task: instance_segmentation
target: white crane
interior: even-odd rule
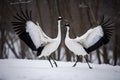
[[[98,26],[92,29],[90,29],[83,35],[79,37],[77,37],[73,39],[72,40],[69,36],[69,33],[70,25],[68,24],[65,25],[67,29],[66,34],[65,40],[65,44],[70,51],[72,51],[76,56],[77,54],[77,60],[73,66],[74,68],[79,60],[80,55],[84,56],[85,59],[90,69],[92,69],[92,68],[89,64],[88,62],[87,55],[88,54],[93,51],[97,49],[101,46],[108,43],[112,34],[113,28],[112,29],[113,24],[111,23],[110,19],[109,19],[105,21],[103,16],[102,20]]]
[[[32,21],[31,12],[32,14],[31,10],[29,13],[27,9],[26,8],[26,12],[23,12],[21,9],[20,13],[16,13],[16,17],[15,15],[14,17],[17,21],[12,22],[12,24],[14,27],[14,29],[16,33],[22,41],[23,40],[33,51],[37,51],[37,54],[38,58],[43,57],[41,56],[47,57],[52,67],[53,67],[52,62],[51,64],[51,59],[53,60],[56,67],[57,67],[57,65],[53,58],[50,56],[52,52],[53,53],[58,48],[61,42],[61,19],[63,18],[59,17],[58,20],[58,32],[57,37],[53,39],[47,36],[43,31],[39,25],[39,23],[36,23],[36,24]]]

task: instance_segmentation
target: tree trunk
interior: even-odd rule
[[[105,64],[109,64],[108,53],[107,52],[107,48],[104,44],[103,49],[103,59]]]
[[[100,53],[99,49],[96,50],[98,61],[98,63],[101,64]]]

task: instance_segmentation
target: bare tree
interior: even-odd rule
[[[90,61],[92,61],[92,56],[96,55],[96,59],[97,59],[99,64],[104,63],[111,64],[109,60],[110,60],[109,55],[109,50],[111,50],[112,52],[113,49],[110,49],[109,45],[114,46],[113,58],[114,65],[120,64],[119,62],[120,56],[119,51],[120,53],[120,46],[119,39],[120,41],[119,28],[120,30],[119,25],[119,15],[120,7],[119,9],[120,1],[118,0],[109,0],[109,2],[106,1],[108,0],[1,0],[0,3],[0,48],[0,58],[8,58],[9,56],[9,49],[16,58],[27,58],[31,59],[33,55],[33,53],[19,38],[15,36],[15,34],[12,29],[12,25],[9,23],[14,20],[16,20],[12,17],[16,14],[15,13],[20,11],[20,9],[26,10],[24,9],[28,8],[33,11],[32,14],[32,15],[34,22],[37,21],[41,24],[40,25],[44,31],[48,36],[55,37],[57,33],[57,20],[58,16],[62,16],[63,18],[61,26],[62,26],[62,41],[60,46],[57,51],[53,54],[51,55],[57,60],[61,60],[65,56],[67,61],[73,61],[76,59],[72,52],[70,51],[65,47],[64,40],[66,32],[66,28],[64,27],[65,23],[70,23],[71,27],[70,32],[70,37],[73,38],[77,36],[80,36],[85,33],[88,29],[98,25],[98,21],[99,17],[103,14],[107,16],[111,16],[111,15],[115,16],[113,18],[115,25],[115,31],[113,39],[109,44],[97,50],[95,54],[90,53]],[[66,54],[64,54],[62,58],[60,52],[61,52],[61,48],[64,48]],[[17,52],[15,44],[18,46],[19,50]],[[19,43],[15,43],[18,41]],[[101,57],[103,57],[103,61],[102,59]],[[82,57],[81,60],[82,62]],[[113,12],[112,10],[113,8]]]
[[[115,65],[119,64],[120,66],[120,61],[118,64],[118,60],[120,60],[120,53],[119,55],[120,49],[120,34],[119,33],[120,29],[119,25],[120,25],[119,21],[120,23],[120,17],[119,19],[120,15],[119,13],[120,9],[120,6],[119,8],[120,2],[119,0],[113,0],[114,6],[113,4],[114,12],[114,18],[115,28],[114,41],[114,52],[113,56],[114,60],[114,65]]]

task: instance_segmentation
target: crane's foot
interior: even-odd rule
[[[50,57],[53,61],[56,67],[58,67],[57,63],[55,61],[52,57],[51,55]]]
[[[49,62],[50,62],[51,67],[53,68],[52,61],[51,63],[50,57],[47,57]]]
[[[53,68],[53,66],[51,62],[52,61],[49,61],[52,68]]]
[[[55,61],[54,63],[57,68],[58,66],[56,62]]]
[[[93,69],[92,68],[89,63],[88,60],[87,55],[85,56],[84,57],[88,65],[89,69]]]
[[[89,67],[89,69],[92,69],[92,67]]]
[[[77,64],[79,60],[79,56],[77,54],[77,60],[73,66],[71,67],[75,67]]]
[[[76,62],[75,64],[71,67],[75,67],[76,66]]]

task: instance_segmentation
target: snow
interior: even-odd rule
[[[87,64],[85,63],[78,63],[76,67],[72,67],[72,64],[73,66],[74,62],[63,62],[57,61],[58,65],[58,67],[51,68],[50,63],[46,60],[37,60],[15,59],[1,59],[0,62],[0,80],[120,80],[120,66],[113,66],[104,64],[98,65],[100,64],[90,64],[93,68],[94,69],[89,69]]]

